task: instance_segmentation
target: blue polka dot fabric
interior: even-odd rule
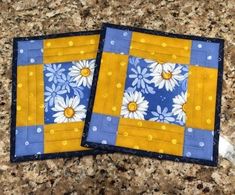
[[[43,139],[44,141],[43,126],[28,126],[26,127],[17,127],[16,132],[16,148],[15,155],[27,155],[42,154],[43,152],[44,144]]]
[[[22,65],[37,64],[42,64],[43,62],[43,41],[41,40],[33,40],[29,41],[20,41],[18,44],[18,55],[17,57],[18,65]]]
[[[104,46],[104,51],[109,52],[111,52],[123,54],[127,54],[129,53],[129,49],[131,41],[131,31],[118,30],[114,30],[110,28],[107,28],[107,34],[109,34],[109,35],[105,41]]]
[[[197,41],[193,40],[192,42],[191,57],[191,61],[190,63],[194,65],[198,65],[201,64],[207,67],[216,68],[216,69],[218,68],[219,56],[219,43],[215,43],[202,41]]]
[[[195,128],[187,128],[186,127],[184,135],[185,133],[184,142],[185,140],[184,150],[184,155],[185,157],[194,158],[200,159],[213,160],[213,144],[214,132],[212,131],[203,130]]]

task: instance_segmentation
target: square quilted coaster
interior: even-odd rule
[[[95,60],[97,52],[99,37],[99,31],[93,31],[91,32],[83,32],[53,35],[36,37],[18,38],[14,39],[12,90],[12,118],[11,141],[11,162],[20,161],[63,157],[80,156],[88,154],[96,154],[100,152],[88,149],[80,146],[82,134],[88,103],[95,65]]]
[[[101,39],[96,64],[95,74],[92,89],[92,98],[89,106],[94,108],[88,113],[82,145],[92,147],[164,159],[210,165],[217,165],[220,119],[220,107],[223,67],[223,40],[217,39],[173,34],[109,24],[103,24]]]

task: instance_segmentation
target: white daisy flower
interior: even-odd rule
[[[63,89],[61,89],[61,86],[57,86],[53,83],[51,88],[47,86],[45,88],[45,93],[44,91],[45,98],[45,102],[49,102],[49,106],[52,106],[54,103],[56,98],[63,94],[65,94],[67,91]]]
[[[147,59],[143,60],[150,65],[148,65],[148,66],[152,72],[159,70],[163,69],[162,68],[162,65],[159,63],[155,61]]]
[[[54,81],[52,82],[57,83],[58,79],[62,77],[61,76],[64,74],[62,73],[66,70],[63,68],[61,68],[62,64],[47,64],[44,66],[46,73],[45,71],[45,76],[48,77],[48,81],[50,82]]]
[[[71,122],[82,121],[82,119],[84,119],[86,115],[86,110],[84,105],[79,105],[80,101],[80,97],[78,96],[77,96],[70,98],[69,99],[67,95],[65,101],[63,97],[60,97],[56,98],[55,102],[55,106],[51,109],[56,112],[53,116],[55,118],[54,122],[57,123],[62,123]]]
[[[157,87],[160,89],[162,89],[165,85],[166,90],[169,91],[173,91],[173,90],[176,85],[180,85],[178,83],[178,81],[182,81],[184,79],[184,75],[181,74],[182,70],[182,66],[171,63],[166,63],[162,64],[157,64],[157,67],[152,66],[151,71],[152,71],[151,76],[153,76],[151,82],[155,84],[155,87]]]
[[[186,111],[185,107],[186,107],[187,96],[187,92],[181,92],[181,94],[174,97],[173,100],[173,107],[172,111],[173,115],[177,116],[177,118],[178,120],[183,122],[184,124],[186,120]]]
[[[68,70],[70,71],[69,74],[72,78],[73,76],[73,80],[76,81],[78,86],[84,85],[82,86],[90,88],[92,84],[93,75],[95,66],[95,60],[87,61],[89,60],[80,60],[82,61],[74,62],[73,63],[74,65]]]
[[[139,119],[144,120],[144,115],[148,114],[146,112],[148,108],[148,104],[149,102],[145,100],[141,93],[136,91],[134,92],[125,92],[124,94],[123,101],[121,109],[121,116],[125,117],[123,118]]]
[[[168,112],[168,108],[166,107],[162,110],[160,106],[158,105],[157,104],[157,108],[156,111],[158,112],[150,112],[152,113],[154,117],[149,120],[152,121],[163,122],[167,123],[176,121],[175,120],[173,116],[172,118],[172,113],[170,112]]]

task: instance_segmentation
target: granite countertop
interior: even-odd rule
[[[38,194],[113,194],[127,194],[131,193],[152,194],[204,194],[235,194],[235,167],[227,160],[220,157],[218,168],[211,167],[136,157],[129,155],[114,154],[91,156],[80,158],[50,160],[15,164],[9,164],[9,146],[11,91],[11,72],[12,38],[18,36],[28,36],[86,30],[99,29],[102,22],[108,22],[147,28],[170,32],[224,38],[225,42],[225,56],[221,124],[222,133],[235,144],[235,33],[235,0],[210,0],[206,1],[174,0],[163,1],[153,0],[137,1],[123,0],[81,0],[77,1],[69,0],[22,0],[18,1],[10,0],[0,0],[0,46],[0,138],[0,194],[27,194],[31,192]]]

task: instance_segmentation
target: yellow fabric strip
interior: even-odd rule
[[[44,126],[44,152],[46,153],[59,152],[74,151],[85,150],[86,148],[80,146],[83,128],[84,126],[84,122],[75,122],[73,123],[49,124]]]
[[[117,146],[121,146],[123,147],[141,150],[153,152],[169,154],[180,156],[182,156],[183,149],[183,145],[179,144],[173,144],[168,142],[158,141],[150,141],[145,138],[137,137],[126,137],[118,135],[117,138],[117,142],[118,142]]]
[[[86,45],[97,45],[99,41],[99,35],[78,35],[80,36],[75,36],[61,37],[50,39],[45,39],[44,42],[45,43],[44,48],[59,48],[74,47],[78,47]]]
[[[148,59],[152,59],[162,63],[167,62],[186,64],[190,64],[190,57],[191,47],[192,41],[190,40],[175,38],[173,38],[162,36],[151,35],[143,33],[133,32],[132,35],[132,39],[130,49],[130,55],[134,56]]]
[[[37,124],[43,124],[44,122],[44,81],[43,70],[43,66],[40,66],[36,65],[36,84],[36,90],[37,102],[36,106],[37,114],[37,118],[36,120]]]
[[[187,50],[183,49],[180,46],[179,48],[174,46],[174,47],[169,46],[166,48],[159,44],[157,45],[151,43],[147,43],[135,42],[133,41],[131,46],[133,50],[139,50],[145,52],[149,53],[148,54],[154,51],[157,55],[157,52],[159,55],[164,54],[162,55],[167,55],[170,57],[174,54],[178,56],[188,58],[189,52],[188,48]],[[146,45],[144,48],[143,45]],[[188,47],[187,45],[186,47]],[[172,55],[170,56],[168,55]]]
[[[28,65],[26,66],[18,66],[17,69],[17,107],[16,126],[21,126],[42,125],[44,122],[44,106],[43,95],[44,91],[43,86],[43,65]]]
[[[102,62],[101,62],[96,93],[94,105],[93,110],[93,112],[99,113],[116,116],[120,116],[120,113],[122,102],[124,91],[126,76],[127,67],[128,61],[128,57],[129,56],[110,53],[105,53],[105,51],[102,55]]]
[[[215,69],[203,67],[195,66],[189,66],[188,90],[188,95],[186,107],[187,120],[186,121],[186,126],[190,127],[203,129],[210,130],[214,130],[214,122],[216,102],[217,77],[218,71]]]
[[[82,36],[77,36],[60,38],[48,39],[44,40],[44,51],[43,62],[46,63],[52,63],[63,62],[80,60],[91,59],[96,57],[98,46],[99,39],[99,35],[86,35]]]
[[[78,132],[79,131],[81,133],[80,131],[82,131],[84,126],[84,121],[79,121],[81,122],[76,122],[62,123],[46,124],[44,129],[44,133],[45,132],[49,133],[51,129],[52,129],[57,132],[69,130],[69,131],[73,130]]]
[[[60,56],[65,55],[81,54],[88,53],[93,53],[97,51],[97,45],[87,45],[83,46],[77,47],[72,47],[60,48],[59,52],[58,53],[58,48],[47,49],[47,51],[44,55],[44,57]]]
[[[162,152],[175,155],[182,156],[183,150],[184,128],[180,126],[171,124],[161,123],[149,121],[137,120],[121,118],[119,124],[118,133],[116,143],[117,146],[132,148],[149,151],[156,152]]]
[[[76,54],[68,55],[64,55],[58,56],[60,55],[55,56],[51,56],[47,57],[44,58],[44,62],[45,64],[52,63],[56,63],[65,62],[81,60],[93,59],[96,58],[97,52],[90,52],[92,53]]]
[[[73,130],[69,131],[60,131],[62,132],[55,131],[52,129],[51,128],[50,132],[45,132],[44,134],[45,138],[45,142],[56,141],[61,141],[62,137],[64,141],[65,140],[76,139],[81,139],[81,130],[80,133],[77,132]]]
[[[18,66],[17,69],[17,96],[16,98],[17,102],[17,106],[16,111],[17,109],[16,118],[16,126],[27,126],[28,124],[28,66]]]
[[[71,140],[57,141],[49,142],[45,142],[44,145],[44,153],[50,153],[63,152],[76,151],[80,151],[89,150],[89,148],[85,148],[81,146],[80,145],[81,140],[79,139],[73,139]]]
[[[36,124],[37,116],[38,118],[37,114],[36,109],[37,111],[37,100],[36,95],[37,97],[36,90],[36,86],[38,81],[36,79],[37,74],[36,73],[36,67],[34,66],[29,66],[28,71],[28,88],[29,92],[28,101],[28,119],[29,123],[34,124]]]

